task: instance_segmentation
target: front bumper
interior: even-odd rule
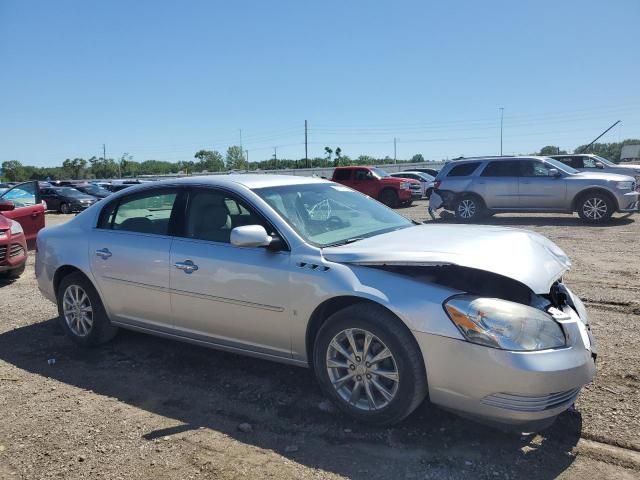
[[[573,404],[581,388],[592,380],[595,374],[595,356],[582,340],[578,317],[572,309],[572,321],[562,324],[570,346],[559,349],[529,352],[518,352],[495,349],[478,345],[462,340],[418,332],[414,333],[424,357],[431,403],[489,423],[526,427],[547,424]]]
[[[622,212],[626,213],[633,212],[638,212],[640,208],[640,191],[633,191],[622,195],[618,196],[618,206],[619,204],[618,212]]]
[[[23,234],[9,237],[0,242],[0,272],[3,272],[15,269],[20,267],[27,261],[27,248]]]

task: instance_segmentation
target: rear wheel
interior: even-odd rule
[[[84,275],[77,272],[64,277],[59,286],[57,294],[57,300],[59,316],[62,327],[70,338],[80,346],[94,346],[108,342],[116,335],[118,328],[111,325],[99,296],[92,284]]]
[[[65,214],[69,214],[71,211],[69,204],[65,203],[61,203],[60,206],[60,213]]]
[[[484,206],[477,196],[465,195],[456,201],[454,208],[455,214],[458,219],[466,222],[470,222],[478,219],[482,217],[484,212]]]
[[[397,206],[398,200],[398,196],[395,191],[390,189],[386,189],[381,192],[380,197],[381,202],[389,207],[393,208]]]
[[[583,196],[578,203],[578,213],[581,219],[591,223],[603,223],[609,221],[614,212],[613,204],[610,198],[604,194],[595,192]]]
[[[314,343],[313,359],[316,376],[324,393],[345,413],[364,422],[380,425],[390,425],[400,421],[411,413],[425,398],[427,391],[427,380],[422,356],[413,336],[391,313],[376,305],[356,304],[339,311],[332,315],[321,328]]]

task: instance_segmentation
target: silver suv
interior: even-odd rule
[[[471,221],[484,215],[501,212],[548,212],[571,213],[576,211],[583,220],[593,223],[605,222],[616,212],[638,212],[638,198],[640,193],[636,191],[636,183],[633,177],[616,174],[580,172],[556,160],[546,157],[527,156],[523,157],[486,157],[458,160],[445,165],[436,178],[435,191],[442,199],[442,207],[453,211],[460,220]]]
[[[635,177],[637,183],[640,182],[640,165],[628,164],[617,164],[597,155],[591,154],[568,154],[564,155],[554,155],[551,157],[577,170],[587,172],[592,172],[613,173],[632,176]]]

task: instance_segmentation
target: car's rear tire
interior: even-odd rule
[[[84,347],[96,346],[108,342],[116,335],[118,328],[111,324],[98,294],[91,282],[82,273],[76,272],[63,277],[57,291],[57,300],[60,323],[66,334],[77,344]]]
[[[17,278],[23,274],[25,270],[26,264],[26,263],[14,269],[13,269],[2,272],[0,272],[0,279],[7,280],[12,280]]]
[[[484,215],[485,207],[482,201],[477,197],[473,195],[463,195],[454,203],[454,211],[457,219],[466,222],[471,222],[480,218]]]
[[[582,195],[577,203],[577,211],[581,219],[587,222],[596,224],[599,223],[604,223],[609,221],[614,212],[614,206],[612,201],[607,194],[596,192],[595,192]]]
[[[313,361],[316,376],[324,394],[332,400],[341,411],[361,421],[378,425],[390,425],[398,422],[407,416],[423,401],[427,394],[427,379],[422,355],[415,339],[407,328],[391,313],[379,306],[359,303],[342,309],[330,316],[320,329],[314,342]]]
[[[61,214],[67,214],[71,213],[71,209],[69,205],[69,204],[63,202],[63,203],[60,204],[59,210]]]
[[[398,195],[394,190],[390,189],[384,189],[380,194],[380,199],[379,197],[380,202],[391,208],[395,208],[398,203]]]

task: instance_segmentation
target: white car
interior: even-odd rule
[[[435,177],[423,172],[415,171],[404,171],[402,172],[395,172],[390,174],[390,176],[401,178],[407,178],[416,180],[420,182],[422,194],[422,197],[430,198],[433,191]]]
[[[590,172],[600,172],[620,174],[635,177],[637,184],[640,184],[640,165],[628,164],[617,164],[597,155],[589,154],[568,154],[566,155],[553,155],[551,157],[579,171]]]

